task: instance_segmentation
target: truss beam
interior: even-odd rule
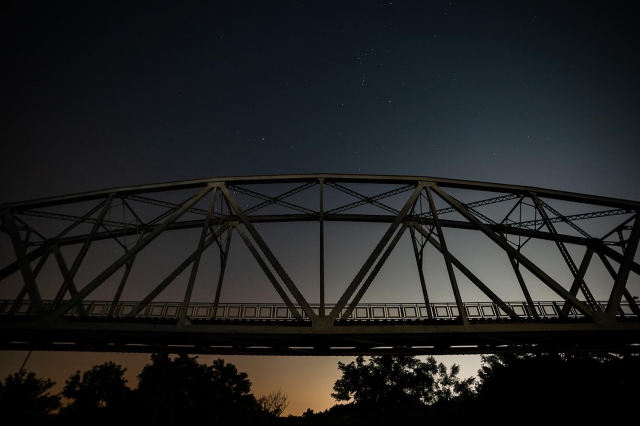
[[[640,276],[640,264],[635,260],[640,243],[639,202],[528,187],[425,177],[316,174],[305,175],[216,178],[103,190],[0,206],[0,231],[7,235],[11,253],[0,253],[0,288],[13,298],[0,301],[0,347],[63,348],[51,342],[66,342],[79,350],[92,350],[107,342],[115,349],[125,343],[124,351],[170,345],[204,353],[245,353],[334,354],[333,346],[346,353],[384,353],[387,345],[393,353],[493,353],[523,350],[556,351],[560,348],[614,350],[640,347],[640,311],[628,283]],[[325,245],[326,232],[341,229],[333,224],[359,222],[382,228],[381,237],[338,295],[327,301],[327,288],[336,275],[324,258],[350,246]],[[221,299],[234,232],[248,249],[235,266],[253,258],[284,303],[240,308]],[[286,223],[308,223],[309,238],[296,238],[300,244],[316,244],[314,275],[291,280],[288,264],[281,263],[258,230],[266,223],[281,224],[269,228],[279,240],[290,227]],[[363,302],[394,253],[393,262],[405,262],[402,268],[414,269],[424,305],[377,306]],[[157,248],[172,248],[171,238],[194,234],[194,245],[171,273],[139,292],[156,249],[147,247],[161,235]],[[483,276],[490,287],[471,271],[484,247],[454,255],[450,249],[473,231],[482,242],[510,263],[496,262],[491,267],[506,269],[506,281]],[[547,254],[563,259],[574,277],[564,282],[551,279],[552,263],[527,244],[531,241],[553,242],[559,250]],[[592,282],[594,290],[611,292],[607,302],[596,302],[584,281],[593,266],[593,254],[597,254],[611,276],[610,282]],[[171,302],[157,302],[158,296],[188,270],[183,295]],[[424,262],[429,245],[442,254],[443,273],[433,273]],[[460,281],[463,276],[485,295],[487,302],[469,302]],[[194,300],[203,285],[215,294],[214,302]],[[534,293],[523,267],[545,285]],[[555,200],[572,203],[570,216],[555,208]],[[439,304],[432,301],[443,287],[453,298]],[[585,253],[579,266],[573,262],[571,244]],[[527,302],[504,301],[502,294],[521,294]],[[109,299],[101,302],[86,300],[97,289]],[[201,256],[214,244],[219,252],[211,259]],[[404,246],[406,230],[410,230],[411,253]],[[214,272],[203,263],[214,261],[220,267]],[[126,300],[126,294],[142,294],[138,300]],[[538,300],[545,290],[552,302]],[[43,300],[41,294],[51,294],[53,301]],[[131,330],[142,331],[133,337]]]

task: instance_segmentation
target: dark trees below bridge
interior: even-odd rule
[[[342,376],[335,382],[333,396],[338,405],[317,414],[310,409],[301,416],[279,417],[286,408],[289,397],[279,390],[257,399],[251,392],[251,383],[246,373],[239,372],[235,366],[218,359],[208,366],[198,362],[196,357],[154,354],[138,376],[139,382],[135,390],[127,387],[122,366],[109,362],[96,366],[82,373],[78,371],[68,379],[60,396],[49,394],[54,382],[37,378],[34,373],[21,372],[9,376],[0,383],[0,417],[36,425],[106,425],[121,424],[154,425],[200,424],[204,425],[231,424],[340,425],[414,424],[446,425],[512,422],[519,424],[569,424],[599,421],[624,425],[637,423],[637,403],[640,399],[640,356],[608,354],[513,354],[484,356],[477,380],[458,378],[458,366],[448,368],[429,357],[394,356],[360,357],[348,364],[337,363]]]
[[[601,421],[605,423],[637,424],[637,403],[640,399],[640,355],[592,354],[510,354],[484,356],[476,381],[458,379],[455,365],[448,371],[429,357],[424,362],[412,357],[374,357],[367,363],[361,358],[347,365],[338,364],[343,375],[335,384],[333,397],[338,401],[349,401],[345,404],[339,404],[323,412],[315,413],[310,409],[300,417],[283,419],[291,425],[304,425],[413,424],[445,425],[514,423],[519,425],[552,424]]]

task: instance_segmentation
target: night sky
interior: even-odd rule
[[[348,173],[422,175],[526,185],[639,200],[640,117],[640,37],[633,2],[557,1],[312,1],[120,2],[4,2],[0,7],[1,55],[0,135],[2,139],[0,203],[113,187],[217,176],[300,173]],[[240,370],[248,372],[258,395],[282,387],[293,401],[288,413],[299,414],[308,407],[321,411],[331,405],[330,387],[338,377],[337,358],[229,358]],[[112,358],[127,363],[135,375],[148,356],[34,353],[27,367],[52,378],[54,369],[62,371],[59,382],[75,371]],[[26,353],[1,353],[0,368],[3,377],[18,369]],[[463,357],[446,357],[445,362],[465,362]],[[466,376],[478,367],[475,359]]]

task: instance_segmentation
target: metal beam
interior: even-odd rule
[[[298,319],[302,319],[300,312],[295,307],[282,287],[264,261],[251,241],[240,226],[235,226],[238,233],[243,240],[269,280],[274,287],[293,315]]]
[[[110,316],[114,315],[117,305],[118,304],[123,291],[136,258],[136,255],[126,262],[125,270],[122,277],[114,298],[110,307],[109,312]]]
[[[618,274],[613,267],[607,258],[601,250],[597,250],[598,255],[605,267],[615,282],[617,281]],[[629,304],[632,311],[636,315],[640,318],[640,308],[637,304],[635,300],[628,290],[625,287],[623,294],[625,298]]]
[[[316,214],[313,210],[283,201],[282,200],[288,196],[296,193],[315,185],[315,182],[311,182],[307,184],[281,195],[276,197],[272,197],[234,185],[230,185],[228,188],[233,191],[239,192],[246,195],[263,200],[266,202],[253,206],[244,213],[248,215],[250,211],[252,212],[271,204],[275,204],[308,214]]]
[[[140,302],[137,304],[127,316],[130,317],[134,317],[137,315],[150,303],[180,275],[186,268],[192,264],[197,254],[197,249],[177,267]],[[214,242],[215,238],[212,234],[205,242],[203,249],[204,251]]]
[[[114,195],[110,194],[105,202],[104,206],[97,219],[94,223],[90,232],[87,236],[85,241],[71,267],[71,268],[66,275],[63,271],[64,282],[56,296],[51,310],[55,310],[61,303],[68,290],[72,287],[75,289],[75,285],[73,280],[92,243],[96,233],[110,208]],[[66,269],[66,265],[60,253],[60,258],[64,264],[64,268]],[[84,313],[83,308],[79,312]],[[56,253],[56,257],[58,260],[58,256]],[[72,294],[73,297],[76,294]]]
[[[587,249],[583,258],[581,264],[577,273],[575,276],[574,281],[570,289],[570,293],[575,296],[580,288],[580,283],[584,281],[584,277],[589,266],[594,250],[592,246],[587,246]],[[571,306],[566,302],[565,303],[560,314],[561,317],[565,317],[569,314]]]
[[[219,273],[214,302],[213,314],[212,317],[217,316],[217,310],[219,303],[224,277],[226,269],[226,265],[228,260],[231,241],[232,236],[234,227],[232,226],[227,226],[228,234],[225,244],[225,248],[220,247],[220,258],[221,268]]]
[[[50,321],[54,320],[65,313],[75,305],[78,301],[83,299],[103,283],[130,259],[143,249],[163,232],[168,227],[186,212],[192,206],[205,196],[212,188],[206,187],[197,194],[192,197],[166,219],[163,223],[137,242],[136,245],[117,260],[88,284],[74,296],[53,312],[48,315]]]
[[[106,199],[101,201],[101,202],[86,213],[81,217],[76,219],[74,223],[69,226],[53,238],[53,241],[57,242],[68,233],[74,229],[78,226],[83,223],[94,223],[96,219],[91,219],[90,215],[91,216],[96,212],[103,207],[106,202]]]
[[[433,215],[439,240],[441,245],[441,251],[443,255],[454,296],[463,324],[467,324],[468,320],[466,312],[464,307],[451,261],[449,252],[447,248],[446,242],[435,206],[434,200],[430,190],[430,186],[426,186],[426,190],[428,198],[430,209]]]
[[[385,198],[386,193],[373,197],[367,197],[334,182],[328,181],[327,185],[361,200],[361,201],[344,206],[331,210],[331,213],[342,211],[353,208],[359,205],[363,205],[368,203],[396,215],[399,214],[397,210],[377,201],[378,199]],[[394,194],[406,191],[406,187],[399,190],[388,191]]]
[[[334,222],[385,223],[390,225],[396,216],[388,215],[342,214],[330,215],[325,212],[324,220]],[[292,215],[267,215],[250,217],[253,224],[262,223],[310,222],[319,220],[317,215],[290,214]],[[523,237],[555,241],[554,235],[545,232],[506,227],[502,225],[495,226],[489,225],[490,229],[495,232],[501,232],[516,233]],[[476,227],[467,221],[440,219],[442,228],[449,228],[478,231]],[[175,231],[187,229],[202,228],[203,219],[176,222],[167,228],[167,231]],[[585,246],[593,242],[592,240],[572,235],[558,234],[559,238],[566,244],[573,244]],[[82,243],[86,240],[86,235],[63,238],[54,243],[64,246]],[[126,236],[124,231],[112,231],[112,233],[100,232],[96,234],[94,241]],[[20,269],[17,261],[0,270],[0,281]],[[45,246],[39,246],[27,254],[30,261],[41,255],[44,249],[55,241]],[[144,228],[140,228],[140,232],[150,233],[159,225],[152,225]],[[612,250],[613,254],[607,250],[607,255],[615,259],[623,256]],[[632,266],[632,271],[640,273],[640,266],[636,262]],[[427,219],[424,224],[433,224],[432,219]],[[233,214],[228,220],[239,220]],[[411,215],[407,215],[407,220],[415,220]],[[216,218],[213,223],[221,223],[221,219]]]
[[[18,310],[23,300],[27,293],[27,286],[24,284],[16,299],[12,305],[8,312],[9,316],[15,314]],[[40,260],[36,266],[33,271],[33,276],[35,280],[39,273],[46,262],[51,251],[45,251]]]
[[[178,327],[184,326],[187,316],[187,309],[190,301],[198,270],[200,261],[204,248],[206,235],[207,235],[209,225],[213,212],[218,192],[218,188],[214,187],[206,217],[200,234],[200,238],[191,269],[189,279],[182,304],[179,314]]]
[[[564,222],[575,230],[581,234],[586,238],[592,238],[591,236],[579,227],[571,220],[560,213],[547,203],[542,200],[537,199],[543,206],[554,214]]]
[[[633,220],[635,220],[638,214],[634,214],[621,223],[609,232],[599,239],[604,242],[608,237],[617,232],[618,232],[623,229],[627,224]],[[629,211],[626,212],[629,213]]]
[[[519,265],[516,261],[514,257],[511,253],[507,253],[511,264],[517,279],[525,297],[528,306],[531,312],[531,314],[534,318],[538,318],[538,314],[536,309],[523,277],[519,268]]]
[[[320,188],[319,193],[319,221],[320,231],[319,235],[320,243],[319,263],[320,297],[320,309],[319,314],[322,318],[326,316],[325,307],[325,268],[324,253],[325,249],[324,244],[324,179],[320,178],[319,181]]]
[[[56,244],[53,249],[54,255],[63,278],[63,282],[59,294],[65,286],[65,283],[69,292],[72,297],[77,293],[77,289],[73,280],[73,277],[70,276],[70,272],[68,268],[65,260],[58,246]],[[81,315],[86,315],[86,312],[82,303],[78,303],[75,307]],[[55,305],[55,299],[54,301],[54,307]]]
[[[615,316],[620,304],[621,298],[626,286],[630,271],[633,263],[640,239],[640,220],[636,219],[634,223],[632,231],[628,241],[623,260],[618,271],[618,275],[611,293],[607,307],[606,313],[610,316],[616,317]]]
[[[322,178],[341,183],[359,183],[403,185],[412,184],[418,181],[430,181],[443,188],[452,188],[499,193],[511,193],[520,194],[528,192],[536,192],[540,197],[618,208],[627,208],[634,210],[640,208],[640,202],[628,200],[562,191],[516,185],[502,184],[421,176],[402,176],[351,174],[294,174],[290,175],[272,175],[233,177],[216,177],[183,181],[141,185],[101,190],[8,204],[0,206],[0,210],[7,208],[33,208],[99,199],[112,192],[122,195],[138,194],[189,189],[199,189],[216,182],[226,182],[236,185],[266,183],[304,183]]]
[[[414,249],[414,253],[420,281],[422,291],[428,316],[431,319],[433,315],[430,308],[430,305],[423,268],[424,244],[420,250],[418,250],[415,235],[415,227],[411,226],[410,228],[412,243]]]
[[[436,185],[431,187],[436,193],[459,212],[462,216],[474,225],[499,246],[508,253],[510,253],[535,276],[539,279],[565,300],[567,300],[581,312],[589,318],[593,318],[593,312],[584,304],[574,296],[572,295],[535,264],[515,249],[507,242],[495,232],[485,225],[466,209],[453,199]]]
[[[14,217],[11,211],[7,210],[4,214],[4,225],[11,239],[14,251],[29,297],[30,301],[33,306],[36,313],[40,313],[43,308],[42,301],[29,261],[28,257],[17,227],[15,221]]]
[[[282,280],[289,291],[308,316],[313,321],[317,316],[310,306],[276,258],[241,208],[226,186],[223,183],[220,187],[226,199],[230,204],[261,250],[264,254],[271,265]]]
[[[355,202],[335,208],[327,212],[327,214],[335,214],[358,207],[369,203],[375,201],[393,196],[414,189],[414,185],[408,185],[403,187],[396,189],[371,197],[357,197],[362,199],[359,201]],[[397,211],[393,213],[397,215]]]
[[[557,237],[558,233],[549,218],[542,203],[538,198],[536,194],[532,192],[531,197],[533,201],[536,209],[540,214],[545,224],[551,233],[554,235],[556,244],[562,256],[574,277],[574,280],[577,280],[579,287],[586,299],[587,303],[594,312],[599,312],[601,311],[586,283],[583,278],[576,278],[579,276],[578,269],[561,239]],[[563,312],[568,309],[566,303]]]
[[[494,293],[476,276],[457,259],[454,255],[449,252],[449,257],[452,263],[477,287],[504,311],[511,317],[515,319],[519,318],[511,308]],[[444,255],[444,251],[440,243],[437,241],[421,227],[418,226],[414,228],[428,239],[428,241],[439,251]]]
[[[368,258],[358,273],[339,300],[328,316],[329,321],[334,321],[338,316],[344,307],[364,278],[373,264],[389,241],[397,229],[413,206],[423,188],[423,184],[418,184],[410,196],[401,210],[385,233],[380,241]]]
[[[380,257],[371,272],[346,310],[342,316],[342,319],[347,319],[356,307],[366,291],[367,291],[370,285],[377,275],[402,236],[407,228],[407,224],[404,224],[397,233],[385,251]]]

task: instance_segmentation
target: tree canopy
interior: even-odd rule
[[[433,357],[427,357],[424,362],[413,356],[396,355],[372,356],[367,363],[361,355],[353,362],[346,364],[339,362],[338,367],[342,372],[342,377],[336,381],[332,397],[338,401],[348,401],[353,400],[356,404],[382,406],[431,405],[438,401],[445,401],[464,393],[469,393],[474,379],[460,380],[457,376],[460,368],[454,364],[449,372],[443,363],[438,364]]]
[[[197,357],[182,355],[172,359],[166,354],[152,354],[151,363],[146,365],[138,376],[139,380],[137,396],[151,417],[150,424],[166,425],[181,423],[191,420],[204,420],[208,425],[221,421],[245,419],[260,417],[263,413],[254,395],[251,392],[251,384],[246,373],[239,372],[235,366],[219,358],[209,366],[197,362]]]
[[[60,397],[56,395],[50,395],[49,390],[56,384],[48,379],[37,378],[35,373],[22,370],[18,373],[7,376],[3,382],[0,382],[0,412],[5,419],[22,420],[33,419],[48,414],[60,407]]]
[[[620,355],[605,353],[583,353],[557,354],[503,354],[484,356],[482,368],[478,372],[479,379],[477,405],[473,410],[479,414],[488,414],[497,410],[506,415],[516,415],[528,411],[527,421],[556,422],[562,419],[568,421],[593,420],[595,412],[606,407],[619,407],[611,418],[626,417],[624,413],[640,399],[640,355]],[[540,407],[540,410],[531,410],[532,407]]]
[[[125,370],[127,369],[110,361],[102,364],[94,366],[82,374],[79,370],[68,379],[62,392],[63,396],[71,401],[64,409],[71,410],[93,410],[101,408],[111,409],[122,403],[129,389],[126,385],[127,381],[124,377]]]
[[[269,393],[258,398],[258,402],[262,409],[267,413],[274,417],[280,417],[285,411],[289,404],[289,399],[287,395],[280,389]]]

